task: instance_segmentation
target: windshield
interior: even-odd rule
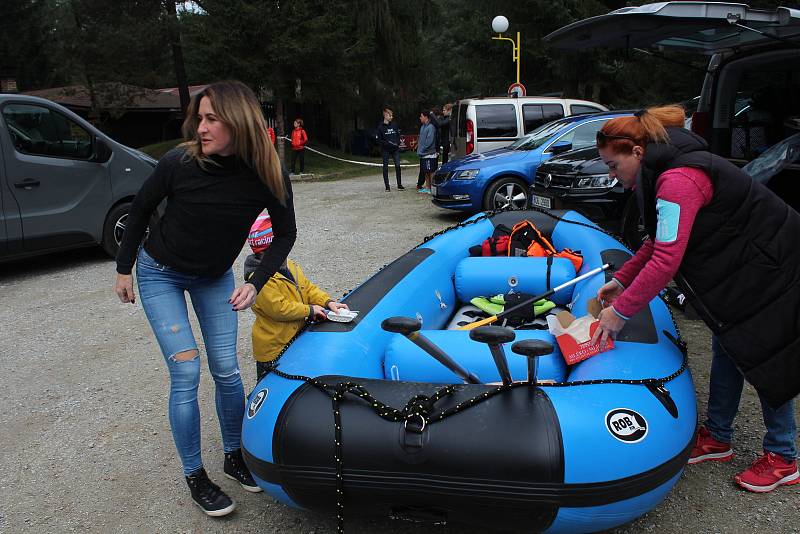
[[[515,150],[532,150],[541,146],[549,140],[554,135],[567,128],[572,121],[564,121],[560,120],[544,124],[526,136],[513,143],[509,148]]]

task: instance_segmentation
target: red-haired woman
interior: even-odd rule
[[[628,319],[644,307],[674,278],[712,332],[712,362],[707,419],[699,433],[688,463],[731,460],[732,428],[745,378],[758,390],[767,432],[763,441],[764,454],[734,479],[749,491],[764,492],[800,481],[796,460],[797,433],[792,400],[800,391],[800,251],[795,240],[800,231],[800,216],[767,188],[753,180],[726,159],[711,154],[704,139],[684,129],[684,111],[679,105],[644,109],[634,116],[610,119],[597,134],[597,146],[611,176],[630,189],[634,189],[649,237],[637,253],[616,272],[613,280],[598,290],[598,298],[610,305],[602,311],[595,339],[614,338]]]

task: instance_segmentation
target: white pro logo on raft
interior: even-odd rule
[[[254,417],[257,413],[263,404],[268,395],[269,390],[266,388],[257,392],[253,397],[249,405],[247,414],[247,418],[250,419]]]
[[[624,408],[618,408],[607,412],[605,419],[606,426],[612,436],[621,441],[627,443],[636,443],[644,439],[648,432],[648,425],[646,419],[638,413],[632,410]]]

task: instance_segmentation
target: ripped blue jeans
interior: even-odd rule
[[[205,346],[208,366],[215,383],[216,395],[216,409],[221,429],[224,453],[240,448],[241,428],[244,410],[244,392],[238,365],[236,347],[238,322],[236,313],[228,301],[234,289],[234,277],[231,269],[219,278],[209,278],[182,273],[157,262],[141,248],[138,255],[136,269],[140,300],[160,347],[170,374],[169,417],[173,436],[186,476],[202,468],[200,429],[200,416],[197,395],[200,378],[200,355],[189,320],[185,293],[188,292],[199,323]],[[174,357],[185,351],[193,351],[196,355],[187,360]]]

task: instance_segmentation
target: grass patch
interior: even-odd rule
[[[179,144],[184,139],[177,139],[169,140],[154,144],[144,146],[139,148],[139,150],[149,155],[155,159],[159,159],[167,152]]]
[[[305,154],[305,173],[312,173],[318,177],[345,178],[362,176],[381,173],[381,167],[362,165],[333,159],[308,150]],[[382,164],[382,157],[371,157],[357,156],[329,148],[325,145],[310,142],[309,147],[334,157],[359,162]],[[179,144],[183,139],[174,139],[145,146],[138,149],[154,158],[159,159],[167,152]],[[409,164],[418,165],[419,161],[418,156],[412,151],[401,152],[400,161],[401,165]],[[290,171],[291,163],[291,150],[287,142],[285,168]],[[390,172],[393,172],[393,163],[390,159]]]

